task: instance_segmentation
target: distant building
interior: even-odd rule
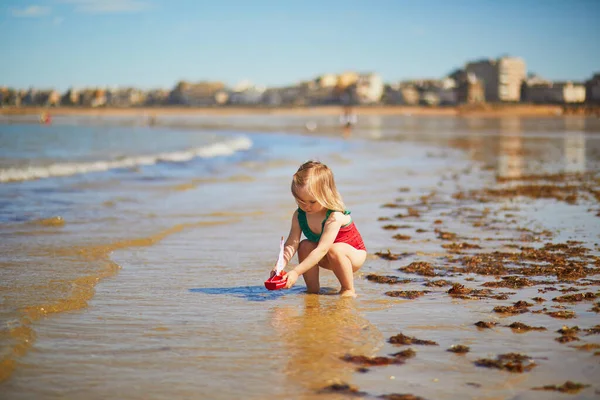
[[[586,81],[586,102],[593,103],[600,103],[600,73],[596,73],[590,80]]]
[[[586,89],[584,85],[570,82],[538,82],[540,83],[526,84],[524,91],[525,100],[532,103],[544,104],[558,104],[583,103],[586,99]]]
[[[382,78],[378,74],[372,73],[358,75],[358,78],[354,84],[354,99],[360,104],[373,104],[377,103],[381,100],[384,90],[384,86]]]
[[[352,85],[353,85],[357,82],[359,77],[358,73],[354,72],[345,72],[338,75],[337,80],[336,86],[340,89],[345,89]]]
[[[43,90],[38,92],[36,99],[36,105],[54,107],[60,105],[61,96],[60,96],[59,92],[53,89],[48,90]]]
[[[216,104],[216,98],[217,94],[225,89],[225,85],[220,82],[210,82],[206,81],[197,83],[192,83],[184,81],[180,81],[171,92],[168,100],[170,104],[176,104],[192,106],[207,106]]]
[[[314,105],[322,105],[333,104],[338,102],[338,96],[336,95],[335,88],[330,86],[324,87],[319,87],[307,90],[304,96],[306,100],[307,104]]]
[[[32,106],[37,105],[38,97],[38,90],[34,89],[35,88],[30,88],[25,92],[24,96],[22,96],[21,100],[21,104],[25,106]]]
[[[520,101],[521,95],[521,86],[526,76],[526,65],[523,59],[516,57],[502,57],[495,60],[484,60],[468,63],[465,68],[466,73],[474,74],[477,78],[483,82],[485,94],[485,100],[489,102],[515,102]]]
[[[485,102],[485,92],[483,82],[476,77],[474,73],[467,73],[463,70],[458,70],[451,75],[457,83],[456,93],[457,95],[457,103],[462,104],[479,104]]]
[[[238,90],[233,92],[229,94],[228,103],[235,105],[256,105],[262,103],[265,88],[261,86],[257,86],[249,84],[245,86],[237,86]],[[217,97],[221,92],[219,91],[213,95],[216,104]]]
[[[382,99],[383,103],[393,105],[415,105],[419,103],[419,93],[415,87],[411,85],[405,85],[398,83],[390,85],[385,85],[384,92]]]
[[[338,82],[338,77],[334,74],[323,74],[315,79],[315,82],[319,87],[324,88],[332,88],[336,86]]]
[[[107,104],[107,100],[106,91],[107,90],[98,88],[98,89],[93,90],[93,93],[92,98],[89,104],[92,107],[99,107],[106,106]]]
[[[307,104],[306,96],[307,91],[305,87],[298,85],[291,86],[272,88],[266,89],[263,95],[262,103],[266,105],[275,107],[276,106],[287,106]]]
[[[457,85],[457,81],[453,78],[447,77],[442,79],[440,87],[439,86],[438,90],[439,105],[453,105],[457,104],[458,100]]]
[[[420,97],[419,91],[413,86],[405,86],[398,89],[401,94],[403,102],[402,104],[411,105],[416,105],[419,103]]]
[[[61,104],[66,105],[74,106],[75,105],[79,105],[80,103],[80,94],[78,90],[73,88],[69,88],[63,95],[61,99]]]
[[[429,89],[425,89],[427,90],[423,90],[420,94],[420,98],[419,103],[423,105],[432,106],[436,106],[440,104],[440,98],[439,93],[437,90]]]
[[[146,93],[146,97],[144,103],[148,105],[163,105],[167,103],[169,96],[169,91],[164,89],[152,89]]]

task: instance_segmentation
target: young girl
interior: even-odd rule
[[[344,205],[341,197],[336,188],[332,171],[324,164],[314,161],[308,161],[302,165],[294,175],[290,189],[299,207],[293,214],[290,233],[285,243],[284,254],[285,266],[297,251],[299,264],[285,275],[286,288],[292,287],[301,274],[304,278],[308,293],[318,293],[320,289],[319,276],[319,267],[333,271],[341,285],[340,295],[345,296],[355,296],[353,275],[365,262],[367,254],[362,238]],[[300,241],[302,233],[307,238]],[[271,277],[276,272],[272,270]]]

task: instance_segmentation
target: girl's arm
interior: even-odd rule
[[[296,252],[299,246],[301,235],[301,229],[298,221],[297,210],[293,214],[292,218],[290,231],[287,239],[284,245],[284,263],[286,267],[287,265],[292,258]]]
[[[298,249],[301,236],[301,228],[300,228],[297,216],[297,209],[292,216],[291,226],[289,234],[284,244],[284,267],[288,265],[289,262],[292,258]],[[275,275],[275,271],[276,267],[274,267],[271,272],[271,277]]]
[[[340,218],[335,215],[339,213],[332,213],[325,224],[318,245],[304,260],[293,269],[299,276],[318,264],[321,259],[327,254],[339,232],[342,225],[342,222]]]

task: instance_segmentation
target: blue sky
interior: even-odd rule
[[[20,88],[30,87],[66,89],[71,86],[135,86],[143,88],[171,88],[180,80],[220,80],[232,86],[244,79],[267,86],[287,85],[328,72],[337,73],[348,70],[379,72],[386,82],[416,78],[441,77],[470,60],[494,57],[506,54],[524,57],[529,71],[554,80],[584,80],[600,70],[600,52],[598,46],[600,35],[600,0],[368,0],[364,1],[222,0],[209,2],[201,0],[3,0],[0,4],[0,28],[3,33],[0,43],[0,84]]]

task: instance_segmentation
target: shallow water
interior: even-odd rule
[[[600,372],[597,357],[552,340],[565,321],[534,313],[508,317],[491,313],[492,307],[539,295],[536,287],[514,290],[509,301],[450,299],[445,288],[425,288],[431,292],[413,301],[384,296],[387,290],[424,290],[422,277],[396,271],[413,260],[450,264],[433,229],[438,218],[443,229],[480,242],[485,250],[507,249],[508,239],[520,239],[519,225],[537,231],[552,230],[552,241],[580,240],[598,256],[599,230],[593,204],[570,205],[552,200],[513,199],[493,204],[472,204],[473,213],[488,211],[500,221],[495,229],[474,227],[451,200],[454,193],[493,184],[495,176],[512,177],[541,171],[598,172],[600,137],[595,119],[482,119],[401,117],[364,118],[348,140],[330,134],[335,122],[330,117],[317,121],[323,132],[302,132],[304,120],[280,118],[209,120],[211,124],[221,123],[228,130],[208,131],[194,118],[182,119],[176,128],[159,118],[159,127],[128,126],[123,120],[56,119],[49,137],[47,127],[15,123],[0,126],[0,139],[16,148],[3,147],[1,168],[61,164],[89,165],[100,160],[109,167],[44,179],[21,180],[0,184],[1,258],[2,390],[6,398],[259,398],[337,398],[344,394],[316,394],[330,382],[347,382],[372,395],[407,392],[427,398],[560,398],[560,393],[530,391],[530,387],[564,383],[568,379],[593,385],[580,393],[581,398],[593,397]],[[334,295],[338,285],[331,273],[323,273],[324,295],[304,295],[302,283],[289,291],[267,292],[262,284],[275,260],[279,236],[287,234],[294,205],[288,181],[299,164],[309,158],[318,158],[333,168],[339,188],[372,254],[356,277],[358,299],[342,299]],[[438,342],[439,346],[414,347],[418,355],[403,365],[371,368],[368,373],[356,373],[356,366],[339,360],[344,354],[387,355],[403,349],[386,342],[398,332]],[[395,221],[412,227],[400,231],[413,236],[409,241],[396,241],[377,218],[393,216],[404,210],[380,207],[400,197],[405,204],[414,204],[422,196],[432,196],[431,209],[420,218]],[[537,360],[539,367],[523,375],[474,367],[473,360],[512,351],[525,353]],[[597,314],[590,311],[591,301],[568,306],[579,316],[565,323],[587,328],[599,323]],[[409,277],[413,283],[390,287],[365,280],[366,273]],[[503,326],[515,321],[548,327],[547,331],[518,334]],[[447,279],[475,287],[493,277],[454,275]],[[412,254],[398,261],[384,261],[372,253],[387,250]],[[463,356],[444,351],[456,343],[470,345],[471,352]],[[484,332],[472,324],[478,320],[497,320],[502,324]],[[141,158],[154,161],[125,167],[110,162]],[[228,152],[202,153],[216,143],[229,143]],[[52,137],[62,137],[74,150],[61,152]],[[201,154],[168,161],[157,154]],[[598,336],[582,336],[581,343],[598,343]],[[550,300],[557,292],[541,295]]]

